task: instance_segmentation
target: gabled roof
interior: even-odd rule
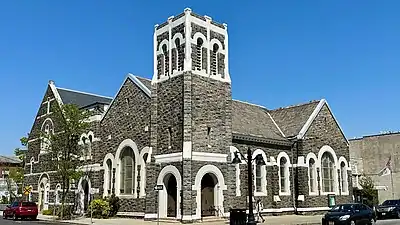
[[[56,89],[60,97],[63,104],[74,104],[80,107],[83,107],[97,103],[104,104],[110,104],[112,100],[112,98],[95,94],[72,90],[64,88],[56,87]]]
[[[316,108],[320,101],[321,100],[313,101],[307,103],[290,106],[269,111],[276,123],[285,135],[287,137],[294,137],[299,134],[301,130],[308,120]]]
[[[269,114],[267,109],[263,107],[248,103],[236,100],[232,100],[232,132],[234,133],[246,135],[251,136],[262,137],[270,139],[279,140],[286,140],[283,135],[275,124],[273,119]]]
[[[23,162],[18,158],[19,157],[12,156],[0,156],[0,164],[19,164]]]
[[[101,121],[103,120],[112,106],[115,99],[118,95],[128,78],[130,80],[140,88],[147,96],[151,97],[151,81],[148,79],[136,76],[130,73],[128,73],[126,77],[122,83],[120,87],[115,96],[110,103],[109,107],[107,109],[103,115]]]

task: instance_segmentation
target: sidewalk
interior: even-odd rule
[[[277,216],[265,217],[265,225],[312,225],[321,224],[322,215],[316,216],[306,216],[288,215],[286,216]],[[93,225],[157,225],[157,221],[145,221],[141,219],[121,218],[114,218],[110,219],[93,219]],[[91,225],[91,218],[80,218],[82,219],[70,220],[65,220],[61,221],[57,220],[57,222],[73,224],[86,225]],[[229,224],[229,220],[221,220],[219,221],[207,221],[195,223],[196,224],[224,225]],[[54,217],[50,216],[39,215],[37,219],[44,221],[55,221]],[[176,221],[170,221],[160,220],[160,225],[165,225],[180,224]]]

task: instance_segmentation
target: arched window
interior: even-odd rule
[[[211,53],[211,74],[214,75],[218,74],[218,52],[219,48],[218,44],[215,43],[213,46],[213,49]]]
[[[341,188],[342,192],[346,193],[347,191],[348,193],[348,183],[347,178],[348,180],[347,173],[347,168],[345,162],[341,162],[340,167],[341,167],[340,171],[341,177]]]
[[[266,189],[266,166],[264,165],[259,165],[255,164],[254,167],[255,172],[254,170],[255,178],[254,176],[255,182],[254,180],[255,188],[255,195],[262,195],[266,194],[267,190]],[[261,156],[262,158],[262,155]]]
[[[309,166],[308,164],[309,172],[309,191],[312,193],[316,193],[317,191],[317,187],[316,176],[317,176],[315,160],[311,158],[309,161]]]
[[[105,181],[107,185],[106,186],[106,190],[108,195],[110,195],[112,190],[112,163],[111,159],[108,159],[106,162],[106,167],[107,165],[106,172],[107,174],[106,181]]]
[[[182,57],[183,55],[181,51],[182,51],[181,44],[181,42],[179,38],[176,38],[175,40],[175,44],[174,55],[175,67],[177,71],[182,71],[183,69],[183,61]]]
[[[163,73],[161,73],[165,76],[168,76],[169,74],[169,59],[168,55],[167,46],[165,43],[162,47],[163,57],[162,55],[163,59]]]
[[[51,119],[46,119],[42,125],[41,132],[42,132],[41,137],[41,148],[40,152],[43,153],[47,152],[51,146],[50,137],[54,132],[53,121],[52,123]]]
[[[58,204],[60,203],[61,186],[62,185],[58,184],[56,185],[55,196],[55,203]]]
[[[287,161],[286,157],[281,157],[280,160],[279,174],[280,176],[280,192],[284,193],[288,193],[289,191],[289,170],[288,159]]]
[[[322,155],[321,164],[321,170],[322,184],[322,188],[324,192],[334,192],[334,160],[331,154],[327,152],[326,152]]]
[[[196,51],[196,61],[194,62],[195,68],[196,70],[200,70],[201,72],[203,65],[203,39],[199,37],[197,40]]]
[[[121,159],[120,166],[120,194],[133,194],[134,186],[134,168],[135,170],[134,163],[134,153],[132,149],[128,147],[126,147],[121,154],[120,161]]]

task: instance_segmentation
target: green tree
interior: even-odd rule
[[[24,168],[26,161],[26,157],[28,138],[24,136],[20,138],[20,142],[23,147],[16,148],[14,151],[15,156],[19,158],[21,160],[21,164],[20,165],[15,167],[11,166],[8,168],[9,172],[7,179],[6,179],[8,190],[10,194],[11,198],[16,198],[15,192],[16,190],[17,194],[22,194],[23,186],[24,172]]]
[[[361,193],[363,201],[363,203],[371,207],[377,204],[378,204],[378,198],[377,191],[375,188],[374,182],[373,181],[371,177],[364,174],[364,175],[360,177],[359,183],[362,189],[361,188]]]
[[[79,136],[89,127],[88,119],[90,115],[88,111],[79,109],[76,105],[67,104],[55,108],[54,111],[56,129],[48,135],[44,137],[48,142],[48,146],[47,151],[51,154],[53,161],[51,162],[57,169],[56,177],[61,181],[61,188],[62,192],[61,199],[61,212],[60,217],[63,219],[65,211],[66,198],[70,191],[70,183],[72,179],[75,180],[79,178],[82,174],[82,172],[78,170],[79,163],[79,159],[82,154],[82,152],[78,145]]]

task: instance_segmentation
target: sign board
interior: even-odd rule
[[[328,194],[328,207],[332,207],[336,205],[336,201],[334,200],[336,200],[336,196],[332,194]]]
[[[156,185],[154,188],[154,190],[158,191],[163,190],[163,185]]]
[[[24,195],[29,195],[29,194],[32,190],[33,189],[29,186],[25,186],[27,187],[24,187]]]

